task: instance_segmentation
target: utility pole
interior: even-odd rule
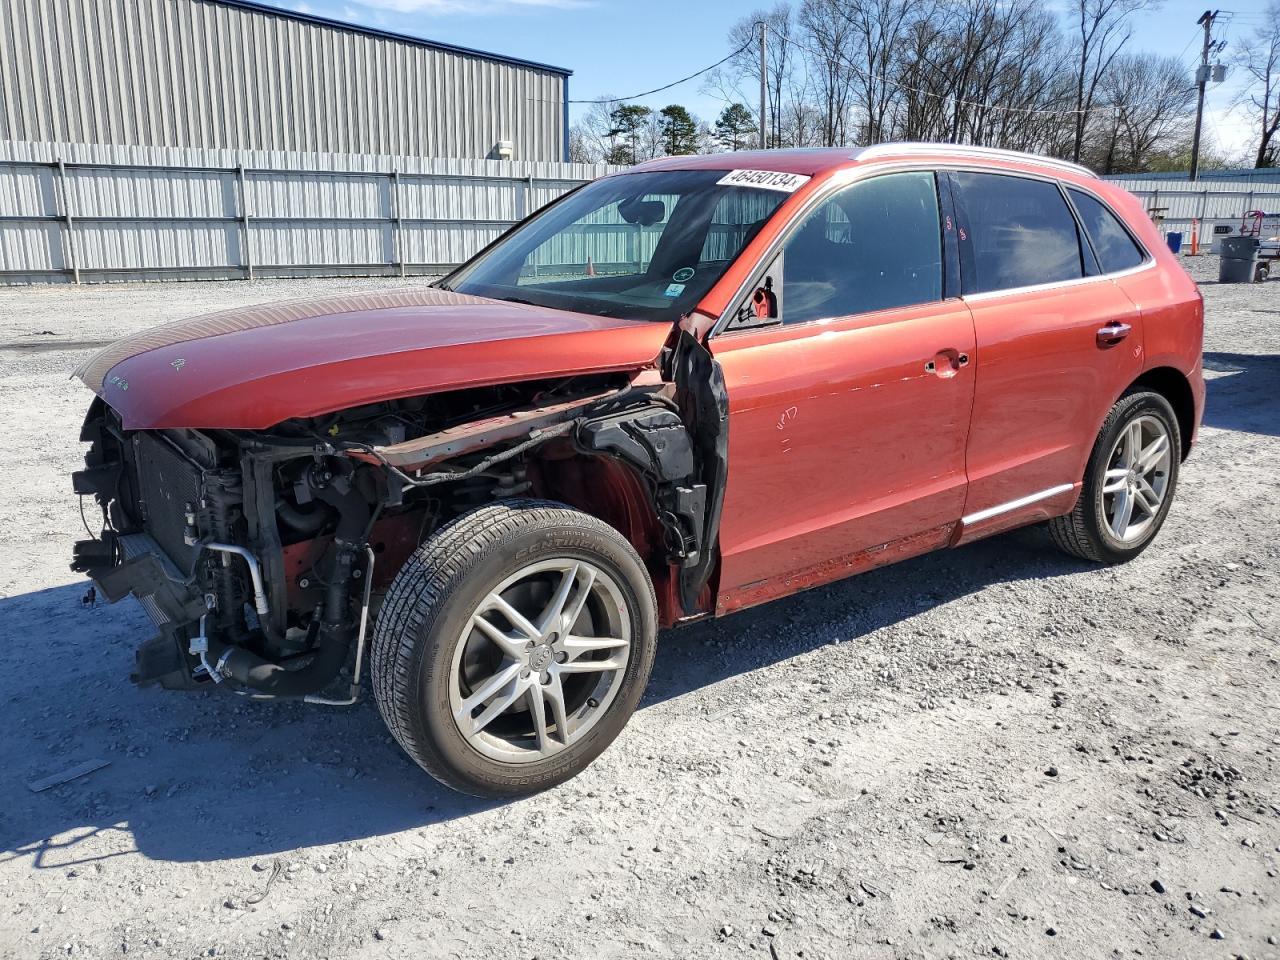
[[[1201,64],[1197,71],[1198,98],[1194,128],[1192,151],[1189,176],[1189,181],[1197,181],[1199,171],[1199,160],[1203,113],[1206,88],[1210,73],[1209,56],[1211,45],[1211,28],[1219,12],[1206,10],[1196,23],[1203,27],[1204,33]]]
[[[1111,175],[1114,171],[1115,156],[1118,142],[1118,129],[1120,113],[1120,109],[1118,105],[1113,107],[1113,128],[1111,134],[1109,146],[1104,167],[1104,175]]]
[[[760,97],[759,122],[759,149],[767,149],[767,82],[766,39],[767,25],[766,21],[759,21],[760,32],[759,43]]]

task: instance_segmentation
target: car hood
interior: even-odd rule
[[[263,429],[290,418],[315,416],[367,403],[467,387],[594,372],[633,371],[653,365],[670,329],[665,324],[613,319],[477,297],[425,287],[247,307],[167,324],[112,344],[82,365],[75,374],[119,413],[126,429],[192,428]]]

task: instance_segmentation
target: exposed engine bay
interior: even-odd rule
[[[76,544],[73,568],[88,573],[110,602],[132,593],[140,599],[160,632],[138,650],[134,682],[200,690],[216,684],[253,697],[300,697],[315,702],[346,704],[357,699],[366,634],[381,594],[419,543],[450,520],[485,502],[527,496],[559,500],[599,516],[623,532],[650,566],[666,622],[706,614],[724,474],[727,411],[717,369],[703,347],[685,333],[665,354],[663,374],[598,374],[491,386],[381,402],[318,417],[285,421],[270,430],[124,430],[116,412],[100,398],[92,405],[80,438],[90,444],[85,468],[74,476],[75,493],[96,499],[103,515],[102,533]],[[355,664],[345,696],[322,696],[349,660],[355,645]]]

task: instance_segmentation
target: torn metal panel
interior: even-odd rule
[[[573,420],[600,405],[621,400],[629,394],[640,394],[647,391],[628,387],[621,390],[607,390],[584,395],[554,404],[532,405],[515,409],[502,414],[463,424],[396,444],[374,448],[374,454],[381,462],[400,469],[419,470],[459,456],[484,450],[499,444],[528,438],[536,431]]]

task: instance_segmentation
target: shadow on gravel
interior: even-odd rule
[[[1266,354],[1204,353],[1204,366],[1206,371],[1219,374],[1206,379],[1206,405],[1203,424],[1214,427],[1275,436],[1280,436],[1280,355]]]
[[[249,701],[217,692],[196,695],[132,687],[127,680],[134,644],[151,629],[136,602],[85,610],[80,603],[86,586],[75,584],[0,600],[0,621],[9,637],[0,685],[7,729],[0,743],[0,760],[9,775],[0,784],[0,862],[20,858],[40,869],[65,868],[116,855],[124,846],[117,837],[102,843],[98,835],[119,831],[150,859],[188,862],[271,855],[303,848],[396,833],[471,815],[498,805],[461,796],[438,785],[406,758],[389,737],[371,701],[348,709]],[[946,618],[948,601],[1004,581],[1053,577],[1086,569],[1054,552],[1037,531],[1022,531],[956,550],[918,558],[723,619],[664,633],[643,708],[838,641],[850,641],[909,618]],[[111,765],[60,787],[32,794],[25,783],[99,757]]]

